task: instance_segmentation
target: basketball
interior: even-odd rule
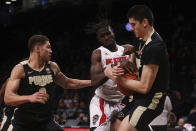
[[[133,95],[134,92],[119,85],[117,85],[117,89],[123,94],[127,96]],[[134,80],[138,80],[137,75],[128,73],[123,76],[123,77]]]

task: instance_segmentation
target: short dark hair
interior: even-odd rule
[[[41,35],[34,35],[30,37],[28,41],[28,48],[30,52],[32,52],[36,44],[37,45],[41,45],[45,44],[46,41],[49,41],[49,38],[47,36]]]
[[[86,32],[88,34],[94,34],[95,33],[96,34],[99,29],[105,28],[109,28],[111,25],[111,21],[107,19],[103,19],[103,20],[98,21],[100,22],[94,23],[90,23],[87,25]]]
[[[136,5],[132,7],[128,10],[127,17],[130,18],[134,18],[134,19],[139,21],[142,22],[144,18],[148,19],[150,25],[153,26],[154,18],[153,14],[150,8],[145,5]]]

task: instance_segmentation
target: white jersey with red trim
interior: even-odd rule
[[[117,90],[117,84],[115,83],[110,79],[107,80],[107,81],[96,89],[95,94],[101,98],[107,101],[116,102],[121,102],[124,97],[124,95]],[[105,68],[106,66],[107,65],[111,63],[114,64],[115,62],[119,62],[126,61],[126,58],[127,60],[128,56],[123,56],[124,48],[124,47],[117,45],[117,50],[116,52],[112,52],[106,48],[102,46],[98,48],[101,52],[101,59],[102,67]]]

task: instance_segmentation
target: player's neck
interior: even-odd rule
[[[153,27],[149,26],[148,26],[146,30],[146,32],[143,38],[142,39],[143,41],[147,41],[147,40],[151,34],[153,30]]]
[[[31,53],[29,58],[28,61],[28,62],[32,68],[40,70],[38,69],[40,69],[45,65],[45,61],[40,58],[38,54],[34,53]]]
[[[117,51],[117,47],[116,44],[112,44],[108,46],[103,46],[106,48],[112,52],[113,52]]]

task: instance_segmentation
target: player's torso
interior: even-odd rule
[[[139,73],[139,77],[141,77],[142,72],[145,61],[152,61],[145,58],[146,53],[150,53],[147,51],[149,48],[153,48],[155,46],[159,46],[161,48],[165,49],[164,44],[164,43],[157,32],[154,32],[152,36],[151,37],[151,41],[147,43],[144,43],[137,47],[136,50],[136,62],[138,69]],[[167,52],[165,52],[163,56],[165,58],[161,58],[158,67],[159,65],[159,70],[158,70],[156,78],[149,93],[147,94],[150,96],[154,96],[152,95],[156,92],[164,92],[166,90],[167,86],[167,80],[166,80],[168,77],[168,69],[167,56]],[[143,96],[145,96],[141,94],[137,94],[142,97]],[[151,57],[155,57],[157,56],[153,56]]]
[[[55,84],[54,83],[54,73],[52,69],[51,68],[49,63],[45,63],[45,64],[42,69],[38,70],[31,68],[27,61],[24,61],[20,63],[22,64],[24,68],[25,76],[21,81],[20,86],[18,92],[19,95],[31,95],[40,90],[45,90],[48,95],[51,96],[54,89]],[[25,110],[26,111],[40,113],[45,112],[45,113],[50,110],[49,105],[51,100],[50,97],[46,104],[36,103],[26,103],[19,106],[19,109]]]
[[[125,95],[123,95],[117,90],[117,86],[116,83],[115,83],[110,79],[108,80],[102,85],[98,88],[97,88],[95,92],[97,96],[98,96],[104,99],[105,100],[109,101],[118,102],[122,100],[124,96]],[[107,67],[106,66],[106,65],[111,64],[115,64],[113,63],[119,62],[126,61],[127,57],[128,56],[123,56],[124,48],[124,47],[117,45],[117,50],[116,52],[112,52],[102,46],[98,48],[101,52],[101,63],[103,68]]]

